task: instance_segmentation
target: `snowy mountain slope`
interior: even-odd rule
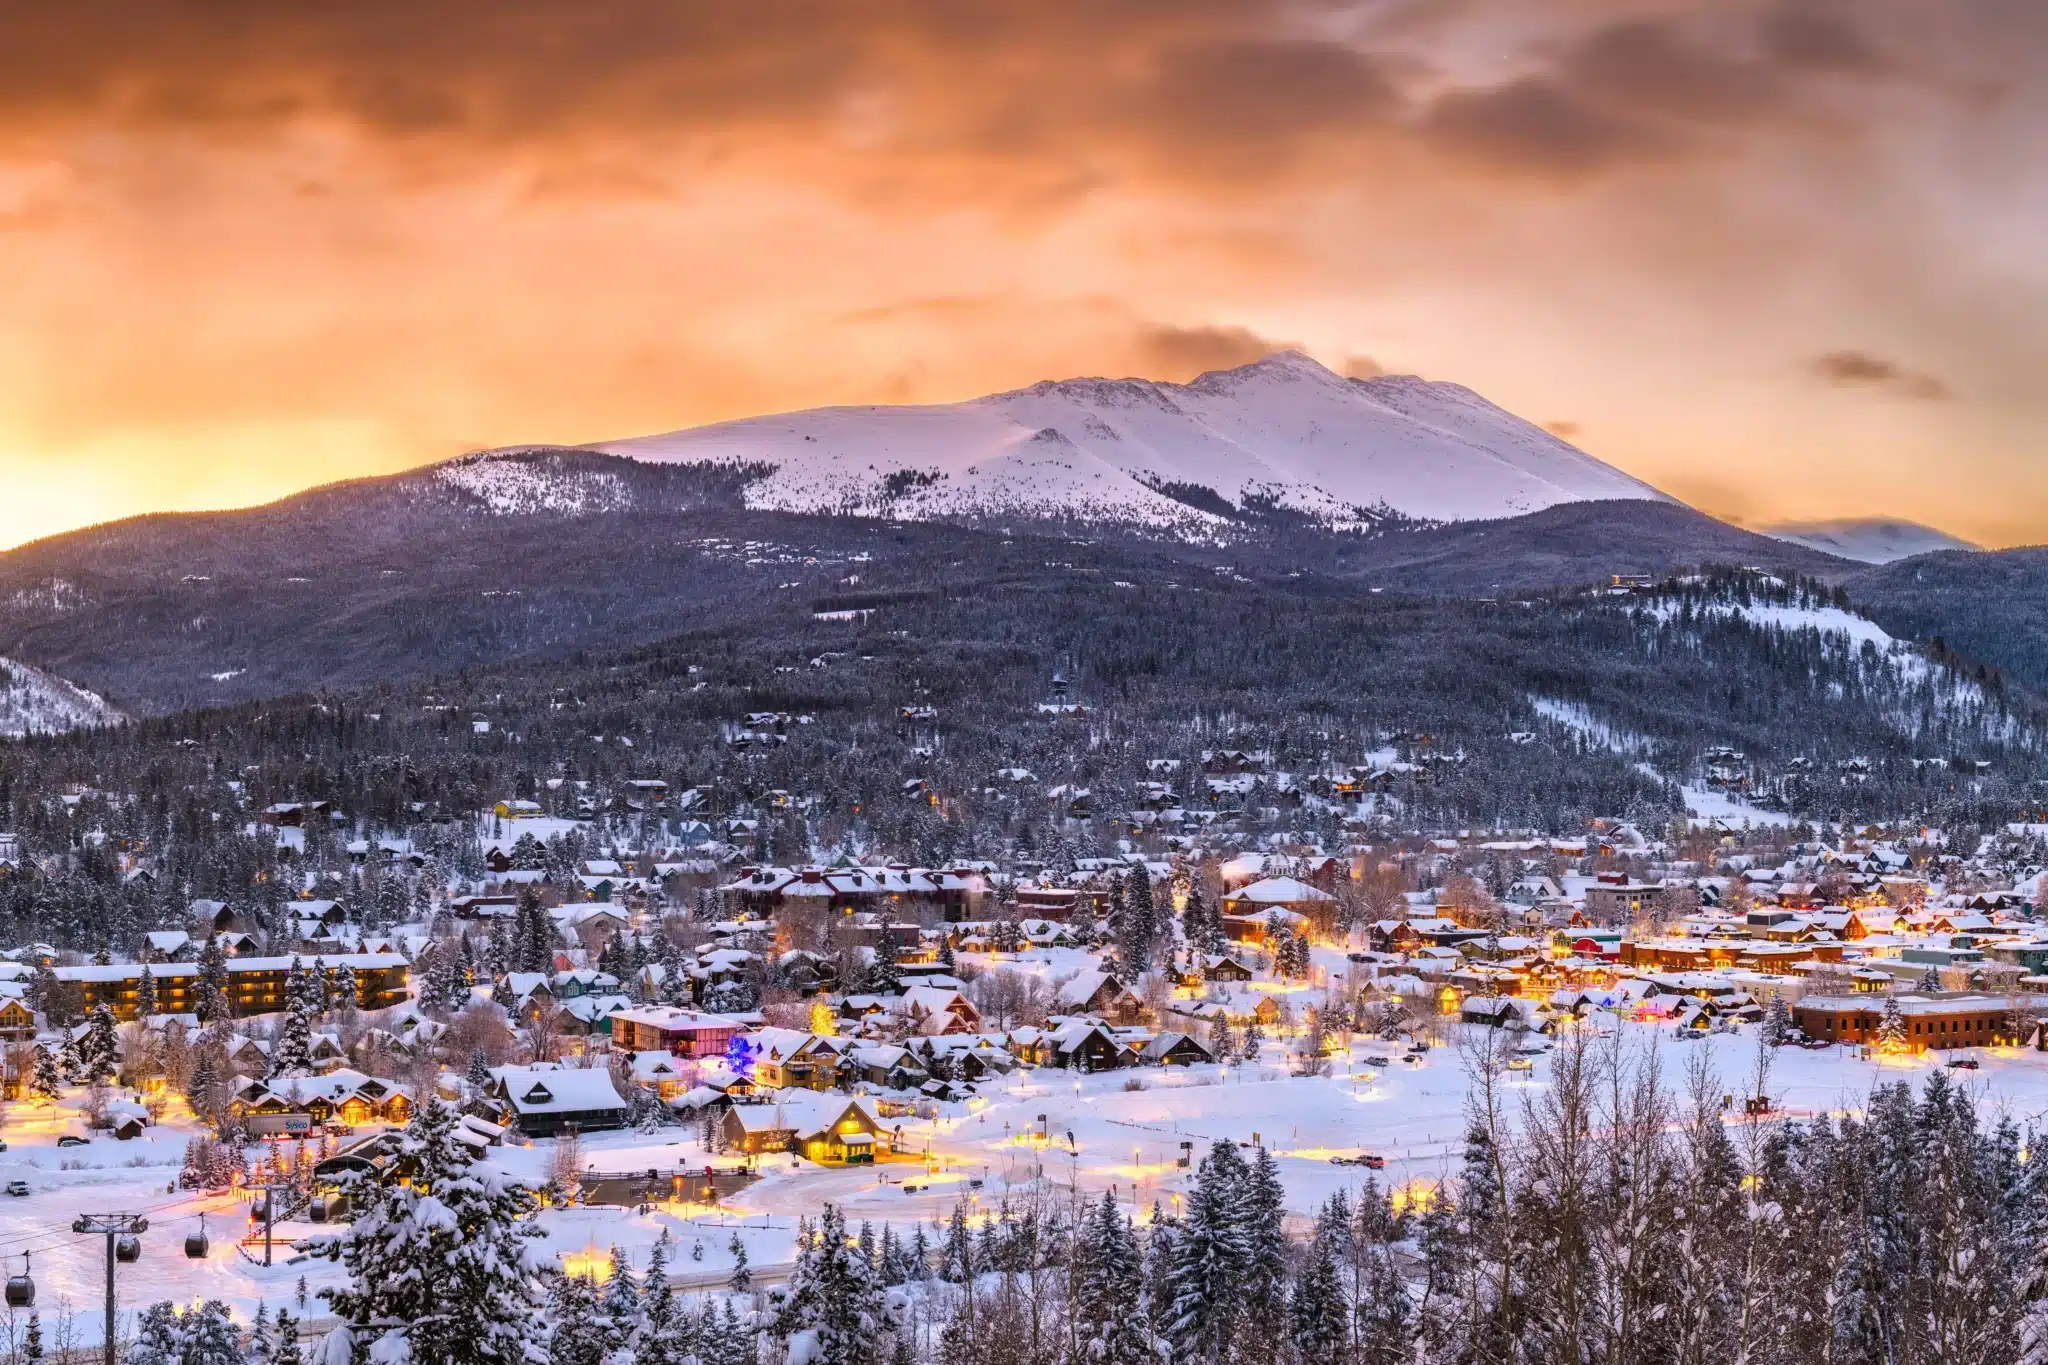
[[[1896,519],[1842,519],[1816,522],[1786,523],[1760,528],[1763,535],[1866,564],[1881,565],[1927,553],[1949,550],[1977,550],[1982,548],[1932,527]]]
[[[1047,382],[954,405],[843,407],[740,420],[668,434],[598,443],[592,449],[658,463],[772,464],[774,471],[746,486],[748,507],[912,518],[1039,516],[1147,525],[1197,535],[1222,529],[1244,513],[1279,507],[1345,526],[1392,511],[1413,520],[1452,521],[1509,517],[1569,502],[1624,499],[1669,501],[1666,496],[1456,385],[1404,377],[1346,380],[1300,354],[1287,353],[1181,385],[1143,380],[1084,379]]]
[[[100,697],[38,668],[0,657],[0,737],[20,737],[27,734],[48,734],[121,723],[125,717]]]

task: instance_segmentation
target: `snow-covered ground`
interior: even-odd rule
[[[28,734],[50,734],[120,723],[124,718],[121,712],[96,694],[79,687],[58,676],[17,661],[0,657],[0,737],[18,737]]]
[[[1655,746],[1650,740],[1636,733],[1612,726],[1601,720],[1583,703],[1538,696],[1530,696],[1531,705],[1539,715],[1583,736],[1591,743],[1619,754],[1641,754],[1653,752]]]
[[[981,1213],[1035,1190],[1113,1191],[1140,1211],[1175,1205],[1194,1173],[1175,1164],[1186,1141],[1194,1165],[1215,1141],[1263,1142],[1279,1158],[1290,1214],[1309,1216],[1332,1192],[1356,1190],[1368,1176],[1397,1191],[1430,1187],[1456,1169],[1472,1080],[1465,1053],[1455,1045],[1436,1048],[1414,1065],[1394,1045],[1360,1041],[1322,1077],[1292,1076],[1273,1041],[1265,1064],[1077,1075],[1055,1070],[1016,1073],[935,1119],[906,1120],[908,1140],[930,1158],[834,1170],[782,1155],[759,1160],[764,1177],[720,1208],[660,1205],[648,1214],[613,1207],[551,1210],[539,1215],[543,1248],[578,1270],[606,1262],[614,1245],[641,1269],[664,1231],[674,1243],[671,1266],[680,1287],[709,1290],[722,1286],[733,1265],[729,1244],[739,1237],[762,1284],[777,1282],[790,1259],[797,1220],[835,1202],[852,1222],[893,1223],[907,1236],[915,1223],[946,1219],[961,1198]],[[245,1320],[262,1304],[297,1310],[298,1280],[312,1292],[337,1281],[338,1267],[281,1252],[268,1270],[232,1245],[248,1228],[247,1207],[235,1197],[173,1190],[192,1125],[175,1119],[130,1143],[101,1138],[82,1148],[57,1149],[56,1136],[80,1125],[71,1102],[54,1112],[19,1103],[7,1107],[0,1181],[27,1180],[31,1195],[0,1199],[0,1256],[31,1251],[46,1339],[67,1314],[79,1344],[99,1340],[105,1242],[71,1232],[71,1221],[83,1212],[141,1212],[152,1220],[140,1261],[117,1272],[118,1297],[124,1315],[158,1300],[221,1299]],[[1876,1083],[1924,1080],[1942,1060],[1865,1062],[1840,1046],[1822,1051],[1772,1049],[1768,1094],[1793,1117],[1859,1111]],[[1752,1038],[1737,1034],[1677,1042],[1663,1026],[1598,1016],[1583,1028],[1618,1031],[1627,1056],[1639,1065],[1654,1050],[1673,1090],[1686,1058],[1704,1052],[1739,1113],[1758,1051]],[[2048,1053],[1983,1048],[1980,1072],[1950,1072],[1989,1111],[2008,1112],[2023,1128],[2048,1122]],[[601,1171],[671,1170],[706,1160],[693,1128],[586,1135],[581,1142],[585,1165]],[[515,1175],[542,1181],[553,1164],[552,1142],[505,1147],[489,1158]],[[1542,1098],[1552,1061],[1506,1080],[1510,1105]],[[205,1260],[187,1259],[182,1244],[204,1213],[213,1243]],[[1365,1152],[1387,1159],[1381,1173],[1331,1161]]]
[[[1345,379],[1302,355],[1287,353],[1181,385],[1143,380],[1082,379],[1047,383],[954,405],[844,407],[746,419],[679,432],[600,443],[595,449],[656,463],[761,462],[776,470],[746,490],[749,506],[813,512],[853,512],[919,518],[965,515],[1054,515],[1137,523],[1199,534],[1225,524],[1213,505],[1206,510],[1160,490],[1179,483],[1239,506],[1248,498],[1270,499],[1338,522],[1354,520],[1360,508],[1391,507],[1411,517],[1444,520],[1504,517],[1591,499],[1662,499],[1664,495],[1457,385],[1404,377]],[[523,508],[536,497],[528,466],[488,459],[447,468],[494,507]]]

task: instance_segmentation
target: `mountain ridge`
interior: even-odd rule
[[[954,404],[841,406],[748,418],[579,447],[652,463],[771,465],[774,471],[745,488],[749,508],[932,520],[1066,519],[1143,526],[1195,539],[1229,534],[1233,508],[1273,507],[1341,531],[1399,521],[1437,522],[1491,519],[1542,510],[1563,502],[1628,499],[1673,501],[1666,495],[1459,385],[1401,375],[1361,379],[1338,376],[1300,352],[1282,352],[1238,368],[1205,373],[1185,385],[1146,379],[1055,379]]]
[[[1951,551],[1981,552],[1982,547],[1934,527],[1900,518],[1884,517],[1852,517],[1814,521],[1777,523],[1757,528],[1759,534],[1865,564],[1882,565],[1927,554]]]

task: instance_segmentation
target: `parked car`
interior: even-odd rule
[[[1392,1064],[1391,1059],[1381,1055],[1374,1055],[1363,1058],[1365,1065],[1376,1067],[1385,1067]]]
[[[1330,1158],[1331,1164],[1350,1166],[1360,1166],[1374,1170],[1385,1169],[1385,1157],[1375,1154],[1361,1154],[1354,1156],[1341,1155]]]
[[[1963,1057],[1951,1059],[1946,1064],[1948,1068],[1955,1069],[1976,1070],[1980,1069],[1980,1063],[1974,1058]]]
[[[88,1145],[89,1139],[85,1136],[74,1133],[67,1133],[60,1136],[56,1141],[57,1147],[77,1147]]]
[[[8,1182],[5,1188],[8,1195],[15,1197],[27,1197],[31,1192],[29,1184],[24,1180],[17,1179]]]

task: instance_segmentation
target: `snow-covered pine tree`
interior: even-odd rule
[[[733,1269],[728,1279],[728,1290],[736,1295],[750,1293],[752,1288],[752,1278],[745,1245],[734,1231],[728,1244],[728,1250],[733,1258]]]
[[[490,1064],[488,1055],[482,1047],[472,1048],[465,1075],[465,1079],[473,1094],[479,1094],[488,1089],[492,1081]]]
[[[541,1263],[528,1243],[540,1230],[525,1219],[534,1206],[532,1196],[485,1163],[471,1164],[469,1151],[455,1137],[454,1111],[431,1100],[422,1105],[404,1134],[382,1185],[366,1175],[350,1179],[348,1193],[359,1214],[345,1235],[324,1245],[322,1253],[347,1267],[350,1284],[321,1292],[342,1322],[343,1346],[368,1350],[372,1359],[455,1365],[546,1365]]]
[[[1073,1281],[1070,1293],[1076,1347],[1073,1365],[1154,1365],[1158,1355],[1143,1312],[1144,1268],[1135,1233],[1107,1191],[1083,1221],[1073,1261]]]
[[[273,1341],[268,1354],[261,1359],[259,1365],[305,1365],[304,1358],[298,1339],[299,1325],[288,1311],[281,1310],[276,1320]]]
[[[182,1339],[179,1365],[245,1365],[246,1359],[242,1349],[239,1332],[225,1304],[217,1300],[210,1300],[183,1312],[180,1321]]]
[[[311,1071],[312,1020],[302,1008],[295,1005],[288,1009],[273,1045],[269,1062],[268,1079],[309,1075]]]
[[[1887,1052],[1904,1052],[1908,1047],[1908,1033],[1906,1023],[1896,997],[1888,994],[1878,1024],[1876,1039],[1879,1050]]]
[[[1289,1338],[1298,1359],[1304,1362],[1340,1360],[1348,1344],[1348,1306],[1342,1285],[1332,1231],[1324,1227],[1312,1241],[1293,1286],[1289,1304]]]
[[[552,1326],[549,1354],[550,1365],[605,1365],[612,1349],[609,1327],[600,1313],[597,1292],[585,1276],[566,1274],[554,1277],[550,1292],[549,1310]]]
[[[1135,977],[1149,970],[1153,964],[1159,932],[1158,912],[1148,871],[1141,861],[1131,868],[1125,879],[1125,911],[1128,922],[1128,945],[1124,957],[1128,969]]]
[[[146,1020],[154,1016],[158,1009],[158,995],[154,975],[146,963],[142,968],[138,979],[135,1008],[137,1019]]]
[[[153,1304],[141,1314],[136,1338],[123,1358],[127,1365],[246,1365],[247,1359],[242,1349],[237,1330],[224,1303],[214,1300],[197,1305],[181,1314],[167,1301]]]
[[[1169,1336],[1179,1358],[1220,1365],[1229,1359],[1243,1294],[1251,1270],[1252,1250],[1245,1235],[1244,1214],[1245,1190],[1249,1174],[1235,1144],[1227,1140],[1216,1143],[1201,1164],[1176,1241],[1174,1260],[1167,1287],[1171,1298]]]
[[[1274,1361],[1286,1334],[1288,1264],[1288,1248],[1284,1222],[1284,1189],[1275,1157],[1261,1144],[1244,1179],[1239,1206],[1242,1233],[1249,1255],[1241,1306],[1244,1320],[1239,1358],[1247,1362]]]
[[[638,1322],[640,1310],[638,1286],[625,1253],[615,1245],[611,1251],[609,1272],[600,1304],[600,1313],[607,1331],[608,1340],[613,1350],[621,1349],[630,1344]]]
[[[967,1220],[964,1203],[956,1203],[948,1226],[946,1239],[940,1253],[939,1277],[947,1282],[962,1283],[970,1279],[976,1268],[971,1234]]]
[[[113,1078],[117,1067],[117,1026],[111,1008],[103,1001],[94,1006],[88,1015],[86,1031],[78,1041],[78,1072],[80,1080],[89,1085],[107,1082]]]
[[[228,976],[226,957],[217,935],[208,935],[198,955],[193,1014],[202,1027],[227,1020],[232,1016],[232,1009],[227,992]]]
[[[1760,1027],[1760,1037],[1766,1046],[1775,1047],[1785,1044],[1793,1021],[1788,1007],[1782,995],[1773,994]]]
[[[45,1352],[40,1325],[39,1314],[31,1312],[26,1326],[22,1352],[23,1361],[30,1365],[38,1365],[45,1357]]]
[[[678,1329],[682,1314],[675,1301],[667,1270],[670,1242],[666,1230],[655,1244],[644,1280],[640,1308],[640,1327],[633,1354],[634,1365],[682,1365],[683,1355]]]
[[[775,1336],[812,1365],[880,1365],[887,1359],[890,1325],[885,1314],[883,1296],[869,1264],[848,1241],[843,1216],[835,1205],[825,1204],[808,1257],[799,1257],[783,1307],[776,1320]]]
[[[136,1336],[123,1355],[124,1365],[181,1365],[183,1336],[175,1309],[169,1301],[159,1301],[143,1310],[137,1322]]]
[[[1928,964],[1919,976],[1915,989],[1921,993],[1938,993],[1942,988],[1939,970],[1934,964]]]

